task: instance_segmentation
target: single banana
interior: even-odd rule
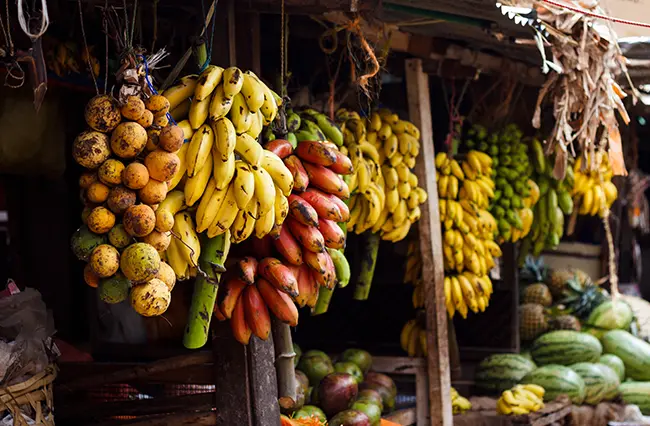
[[[243,74],[241,70],[236,67],[231,67],[223,70],[222,81],[223,89],[225,98],[232,99],[236,96],[235,95],[239,94],[242,88],[244,82],[243,79]]]
[[[245,99],[246,103],[248,107],[251,112],[258,112],[264,103],[264,95],[265,91],[258,81],[252,75],[248,73],[243,73],[243,81],[241,91]]]
[[[222,161],[226,161],[229,156],[233,153],[235,149],[237,136],[234,125],[232,123],[227,117],[224,117],[212,122],[212,127],[215,139],[215,147],[221,156]]]
[[[235,151],[245,160],[252,166],[259,166],[262,159],[264,150],[260,144],[254,139],[247,134],[244,133],[237,136],[236,138]]]
[[[163,92],[163,96],[169,101],[171,111],[193,95],[200,76],[193,74],[181,78],[178,83],[170,87]]]
[[[186,159],[187,168],[186,172],[188,177],[192,177],[196,175],[206,162],[210,155],[210,151],[214,141],[214,133],[209,125],[206,124],[200,127],[194,134],[187,150]]]
[[[265,215],[268,211],[274,208],[276,197],[276,192],[274,183],[272,177],[263,167],[253,166],[251,168],[253,172],[255,181],[255,195],[259,204],[258,209],[258,215],[261,216]]]
[[[233,182],[235,189],[235,195],[237,207],[241,210],[245,209],[249,202],[253,198],[255,187],[255,180],[254,175],[248,164],[243,161],[239,160],[235,162],[235,173]],[[231,231],[234,236],[234,231]]]
[[[197,174],[187,179],[184,189],[186,202],[188,206],[192,206],[200,199],[204,192],[212,175],[213,169],[213,163],[212,156],[208,155],[207,160]]]
[[[222,190],[226,189],[234,177],[235,169],[235,155],[233,151],[224,162],[220,153],[213,146],[212,150],[213,166],[213,176],[215,180],[215,184],[216,188]]]
[[[233,97],[232,106],[230,112],[230,117],[233,124],[238,135],[246,132],[250,129],[252,122],[251,117],[251,113],[249,110],[244,97],[242,93],[238,93]]]
[[[217,86],[221,81],[223,72],[223,68],[213,65],[208,65],[204,71],[201,74],[196,85],[193,99],[200,101],[207,99],[213,92]]]
[[[293,188],[293,176],[290,170],[285,165],[281,158],[272,152],[264,149],[263,152],[263,157],[260,165],[270,174],[275,184],[282,192],[286,197],[290,194]]]

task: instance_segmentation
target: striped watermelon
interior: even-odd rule
[[[570,366],[570,368],[581,376],[585,384],[585,397],[584,402],[591,405],[596,405],[606,399],[611,399],[615,397],[620,383],[616,373],[610,368],[604,365],[592,363],[578,363]]]
[[[634,336],[628,332],[623,330],[613,330],[606,333],[602,339],[603,346],[606,353],[617,355],[623,361],[625,368],[626,376],[637,381],[650,381],[650,344]]]
[[[647,416],[650,416],[650,382],[627,382],[621,384],[619,387],[620,394],[623,401],[627,404],[638,405],[642,413]]]
[[[518,383],[521,378],[536,368],[535,364],[532,360],[517,354],[496,354],[487,357],[480,363],[475,372],[475,381],[477,387],[489,393],[499,393],[511,388]]]
[[[605,354],[600,357],[598,363],[608,366],[615,371],[619,378],[621,382],[625,379],[625,366],[622,360],[618,356],[611,354]]]
[[[585,323],[586,329],[589,329],[589,332],[599,338],[608,330],[620,329],[627,330],[629,328],[634,316],[633,312],[630,307],[626,302],[620,300],[616,301],[610,300],[601,304],[592,311]]]
[[[536,369],[524,376],[520,382],[522,384],[535,384],[543,387],[545,390],[544,401],[551,401],[561,395],[568,395],[572,402],[576,404],[581,404],[584,400],[586,392],[585,383],[581,376],[571,369],[565,366],[559,365],[546,365]]]
[[[596,362],[602,354],[602,346],[598,339],[591,335],[570,330],[559,330],[547,333],[541,336],[534,341],[531,349],[531,353],[535,362],[539,365],[556,364],[565,365],[569,365],[581,362]]]

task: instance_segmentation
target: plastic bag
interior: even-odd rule
[[[0,340],[5,344],[0,344],[0,359],[8,359],[4,373],[0,369],[0,387],[12,385],[41,372],[54,360],[58,353],[51,337],[55,331],[53,323],[39,292],[28,287],[25,291],[0,299]]]

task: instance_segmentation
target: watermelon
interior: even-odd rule
[[[535,364],[532,360],[517,354],[494,354],[484,359],[477,368],[475,374],[475,379],[477,387],[489,393],[499,393],[511,388],[518,383],[521,378],[536,368]]]
[[[639,381],[650,381],[650,344],[634,336],[628,332],[623,330],[613,330],[604,334],[602,341],[605,353],[617,355],[623,361],[627,377]]]
[[[581,404],[584,400],[586,392],[585,383],[581,376],[568,367],[560,365],[551,364],[540,367],[529,373],[521,379],[520,384],[535,384],[543,387],[545,390],[544,401],[551,401],[561,395],[567,395],[574,404]]]
[[[602,346],[598,339],[591,335],[570,330],[559,330],[547,333],[541,336],[534,341],[531,349],[531,353],[535,362],[539,365],[556,364],[565,365],[569,365],[581,362],[597,362],[602,353]]]
[[[581,376],[585,384],[585,397],[584,402],[590,405],[596,405],[606,399],[612,399],[616,396],[618,387],[620,383],[616,373],[610,368],[604,365],[592,363],[578,363],[570,366],[570,368]]]
[[[622,360],[618,356],[611,354],[604,354],[599,358],[599,363],[610,367],[611,369],[615,371],[619,378],[621,382],[625,379],[625,366]]]
[[[601,304],[592,311],[585,323],[585,325],[589,332],[599,338],[608,330],[621,329],[625,330],[629,329],[630,325],[633,320],[634,316],[633,312],[630,307],[626,302],[619,300],[616,301],[610,300]]]
[[[650,416],[650,382],[627,382],[621,384],[619,387],[620,394],[623,401],[627,404],[637,405],[645,416]]]

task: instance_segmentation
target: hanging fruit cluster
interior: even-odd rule
[[[418,319],[411,319],[403,327],[400,336],[400,344],[402,349],[407,352],[410,357],[418,357],[427,356],[427,332]]]
[[[575,203],[578,207],[578,213],[581,215],[587,215],[603,217],[606,210],[610,208],[618,195],[618,191],[615,185],[611,181],[613,174],[609,161],[609,156],[601,152],[596,152],[594,164],[589,165],[590,159],[588,158],[583,171],[582,156],[576,160],[573,170],[575,177],[575,182],[571,194]]]
[[[294,181],[293,191],[288,200],[288,216],[278,235],[271,239],[273,246],[285,263],[294,267],[294,271],[298,279],[299,291],[294,300],[301,306],[309,306],[317,313],[325,312],[336,284],[342,287],[346,286],[350,279],[350,269],[343,252],[346,240],[345,223],[350,219],[350,211],[345,201],[350,197],[350,190],[341,175],[349,175],[353,169],[351,161],[331,141],[298,141],[295,151],[288,140],[276,139],[266,143],[265,148],[282,158]]]
[[[380,233],[383,240],[396,242],[405,238],[412,224],[419,220],[421,214],[419,206],[427,200],[427,192],[418,186],[418,179],[411,170],[415,165],[420,148],[420,133],[416,126],[406,120],[400,120],[397,115],[386,109],[373,112],[368,119],[361,119],[357,112],[341,109],[336,112],[336,117],[341,126],[343,134],[343,150],[351,159],[354,171],[350,179],[351,198],[350,203],[351,216],[348,228],[358,234],[368,230],[374,233]]]
[[[492,283],[487,274],[495,265],[494,258],[502,256],[501,250],[494,239],[498,230],[496,220],[487,209],[494,194],[494,183],[490,177],[492,173],[492,159],[487,155],[479,151],[469,151],[461,163],[443,153],[437,153],[435,160],[438,184],[440,217],[443,234],[443,259],[445,271],[444,287],[446,308],[451,318],[457,310],[465,319],[469,310],[476,312],[486,310],[492,291]]]
[[[491,156],[495,173],[493,177],[496,187],[490,211],[497,221],[499,232],[497,240],[501,242],[515,242],[526,236],[530,231],[533,221],[533,212],[530,207],[536,203],[530,198],[531,190],[529,180],[531,171],[528,156],[528,146],[522,139],[523,133],[513,124],[509,124],[501,132],[488,134],[487,130],[481,126],[475,126],[469,130],[467,144]]]
[[[286,114],[286,139],[295,148],[300,141],[329,141],[340,147],[343,143],[343,136],[340,128],[324,114],[314,109],[306,107],[295,109],[287,108]],[[281,138],[280,130],[276,130],[281,126],[275,123],[265,128],[263,135],[266,142]]]
[[[546,157],[539,139],[535,138],[530,142],[532,163],[534,169],[533,182],[529,182],[532,200],[538,199],[533,208],[535,219],[530,233],[523,241],[519,250],[519,261],[522,265],[527,254],[531,253],[535,256],[539,256],[544,249],[556,249],[564,233],[565,215],[569,215],[573,212],[574,204],[571,197],[571,188],[573,187],[574,177],[573,169],[567,168],[565,178],[559,182],[553,176],[553,169],[555,162],[555,156]]]
[[[129,96],[121,106],[112,96],[102,95],[94,98],[86,105],[85,118],[90,129],[81,133],[74,141],[72,154],[76,162],[88,170],[80,176],[81,196],[85,206],[82,216],[84,224],[72,237],[73,250],[79,258],[88,262],[84,271],[84,277],[89,286],[98,287],[101,299],[109,303],[118,303],[126,299],[130,290],[132,307],[139,313],[146,316],[160,315],[168,308],[176,277],[169,265],[162,261],[160,254],[166,251],[171,241],[170,233],[156,228],[156,210],[166,197],[169,183],[178,171],[181,163],[176,153],[184,141],[177,126],[169,126],[166,115],[170,105],[163,96],[151,96],[145,102],[139,97]],[[152,150],[147,149],[147,131],[155,131],[160,134],[158,146]]]

